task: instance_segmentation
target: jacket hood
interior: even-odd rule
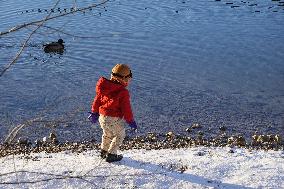
[[[98,81],[97,83],[96,90],[99,93],[106,95],[114,92],[119,91],[125,88],[122,84],[117,83],[114,81],[112,81],[103,77],[101,77]]]

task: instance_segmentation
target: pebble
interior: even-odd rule
[[[193,129],[198,129],[203,127],[199,124],[197,123],[195,123],[190,127]]]
[[[220,126],[219,129],[221,131],[226,131],[228,129],[224,126]]]
[[[192,132],[192,129],[190,128],[186,128],[186,132],[188,132],[188,133]]]

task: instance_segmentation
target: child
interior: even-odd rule
[[[129,92],[126,88],[129,84],[132,78],[132,74],[130,68],[125,64],[118,64],[113,67],[110,80],[102,77],[98,80],[96,87],[96,95],[93,102],[92,107],[92,111],[89,118],[92,123],[96,123],[98,119],[100,124],[100,125],[103,130],[102,140],[101,147],[101,158],[106,158],[106,161],[109,162],[120,161],[123,157],[122,155],[118,155],[117,152],[124,139],[125,135],[125,131],[123,119],[125,120],[132,129],[137,130],[137,126],[134,120],[131,108]]]

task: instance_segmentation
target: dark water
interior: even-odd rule
[[[95,93],[96,80],[101,76],[109,77],[111,68],[117,63],[127,63],[132,67],[134,78],[130,87],[134,115],[140,127],[140,134],[151,131],[164,132],[172,130],[181,133],[195,122],[201,124],[206,135],[213,135],[217,133],[220,126],[226,126],[230,133],[241,133],[249,135],[257,130],[261,133],[284,134],[284,8],[281,1],[276,2],[265,0],[244,1],[180,0],[151,1],[147,0],[113,0],[99,7],[46,22],[32,37],[20,58],[0,79],[0,142],[16,126],[39,117],[42,121],[32,122],[19,133],[20,136],[43,137],[51,128],[55,129],[61,140],[75,140],[88,139],[98,136],[101,132],[98,126],[92,127],[86,118]],[[0,31],[4,32],[17,25],[44,18],[57,1],[0,1]],[[13,59],[22,44],[34,28],[32,26],[0,37],[0,65],[1,69]],[[65,41],[66,49],[63,55],[50,55],[43,52],[42,45],[51,41],[57,41],[60,37]],[[75,1],[61,1],[52,15],[60,14],[58,7],[62,13],[69,11]],[[77,7],[86,7],[99,1],[77,1]]]

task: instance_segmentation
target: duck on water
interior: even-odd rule
[[[64,49],[64,43],[63,45],[64,41],[61,39],[60,39],[56,42],[52,42],[48,44],[43,45],[44,47],[44,52],[47,53],[63,53]]]

